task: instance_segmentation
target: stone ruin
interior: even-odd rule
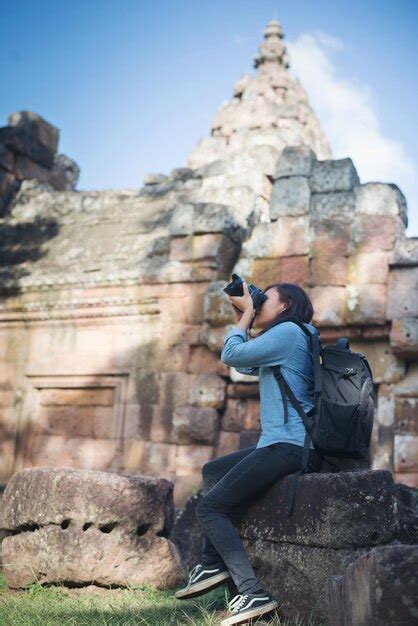
[[[3,496],[2,526],[5,536],[2,542],[2,567],[9,588],[23,588],[32,583],[59,583],[75,587],[91,584],[106,587],[149,584],[158,589],[171,588],[181,583],[184,574],[182,562],[176,547],[168,537],[174,520],[173,483],[163,478],[137,475],[129,477],[119,476],[114,473],[83,469],[28,468],[15,473],[8,483]]]
[[[30,469],[101,471],[127,479],[138,475],[163,478],[174,483],[173,498],[179,513],[201,486],[201,466],[212,458],[256,443],[260,426],[258,388],[255,378],[243,375],[219,361],[224,335],[233,322],[229,303],[222,290],[234,271],[261,287],[277,281],[297,282],[308,292],[314,307],[313,323],[320,329],[323,345],[348,336],[352,350],[365,352],[373,371],[377,401],[370,456],[363,464],[346,465],[340,479],[351,480],[352,471],[380,470],[409,491],[418,485],[417,459],[418,355],[418,237],[406,237],[407,203],[396,183],[361,183],[351,158],[332,159],[331,149],[300,82],[290,75],[281,27],[275,20],[268,25],[255,62],[256,75],[242,77],[214,119],[209,137],[200,140],[185,164],[168,174],[147,174],[140,189],[92,191],[77,191],[78,166],[65,155],[57,155],[59,131],[36,113],[14,112],[0,132],[0,423],[1,433],[0,482],[6,486],[17,473]],[[343,562],[327,573],[342,575]],[[330,478],[325,468],[321,481]]]
[[[280,617],[316,625],[339,626],[392,626],[397,623],[407,626],[415,624],[418,613],[416,598],[418,563],[418,490],[394,481],[388,470],[358,470],[333,473],[320,472],[304,475],[299,482],[292,516],[278,515],[278,511],[285,511],[292,476],[283,477],[255,500],[234,510],[233,519],[260,583],[278,600]],[[203,540],[202,531],[195,512],[202,495],[201,490],[189,499],[184,508],[177,514],[170,537],[178,548],[183,562],[190,567],[198,561]],[[370,566],[375,560],[383,559],[380,571],[371,571]],[[366,585],[370,587],[369,596],[361,594]],[[385,588],[385,595],[379,594],[379,588]],[[361,571],[361,585],[356,576]],[[233,583],[230,587],[232,593],[236,592]]]
[[[198,143],[185,167],[175,169],[170,175],[148,175],[141,189],[113,191],[75,191],[75,163],[66,178],[56,163],[72,161],[62,155],[56,157],[58,130],[33,113],[11,114],[8,126],[0,130],[2,209],[0,224],[1,294],[0,306],[1,432],[0,480],[4,486],[13,473],[25,467],[60,466],[113,471],[139,471],[173,480],[175,504],[179,506],[200,486],[201,466],[207,459],[255,442],[259,428],[257,383],[218,361],[223,337],[232,321],[229,304],[221,289],[234,271],[260,286],[283,279],[303,285],[313,301],[316,324],[325,343],[345,334],[355,350],[365,351],[372,366],[378,399],[370,468],[391,470],[396,479],[413,486],[417,484],[418,296],[417,284],[418,238],[406,238],[407,211],[405,197],[395,184],[361,183],[350,158],[331,160],[329,146],[299,81],[290,76],[280,25],[271,21],[256,60],[257,74],[239,79],[232,98],[216,115],[210,136]]]

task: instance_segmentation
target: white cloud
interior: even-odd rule
[[[331,143],[333,158],[351,157],[359,175],[361,183],[372,181],[388,182],[397,184],[405,195],[408,203],[409,226],[408,235],[418,235],[418,196],[417,167],[407,153],[402,143],[385,135],[380,126],[373,104],[373,94],[368,86],[337,75],[337,71],[332,59],[332,52],[344,49],[344,43],[336,37],[318,31],[312,34],[304,33],[292,42],[287,42],[291,69],[299,78],[309,97],[311,104],[319,118],[325,132]]]

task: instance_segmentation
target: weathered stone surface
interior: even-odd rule
[[[219,420],[219,415],[215,408],[210,408],[187,406],[176,408],[173,414],[173,439],[176,443],[185,444],[197,442],[209,444],[213,444],[218,430]]]
[[[416,599],[418,555],[418,546],[393,545],[376,547],[359,557],[349,565],[343,575],[329,580],[326,588],[327,622],[330,626],[368,626],[372,624],[387,626],[398,624],[414,626],[418,619],[418,605]]]
[[[233,314],[231,305],[228,296],[223,290],[227,283],[226,281],[217,281],[210,284],[205,294],[204,309],[205,320],[207,320],[211,326],[224,326],[233,323]]]
[[[41,142],[36,134],[32,134],[31,129],[24,126],[9,126],[0,128],[0,143],[4,144],[15,153],[27,156],[48,168],[52,168],[54,157],[54,152]]]
[[[321,626],[324,622],[326,609],[325,604],[325,585],[329,577],[343,573],[349,564],[362,555],[367,553],[368,548],[335,549],[312,547],[283,543],[277,543],[259,540],[249,540],[244,538],[243,543],[252,564],[258,580],[262,583],[263,587],[275,597],[280,599],[280,615],[291,623],[297,623],[304,620],[316,626]]]
[[[8,126],[26,130],[25,131],[46,148],[50,153],[55,154],[57,150],[59,137],[59,130],[35,112],[29,111],[18,111],[9,115],[8,120]]]
[[[164,174],[160,173],[149,173],[144,175],[143,181],[144,185],[156,185],[164,183],[166,183],[169,181],[170,177]]]
[[[281,515],[271,515],[271,501],[280,510],[285,510],[291,477],[287,476],[280,480],[269,489],[269,493],[261,496],[242,518],[239,526],[241,535],[249,539],[261,539],[265,541],[276,541],[316,547],[337,549],[376,545],[389,542],[396,536],[398,521],[395,504],[396,496],[394,482],[390,472],[378,470],[374,471],[358,470],[353,472],[323,473],[312,473],[299,480],[295,502],[296,515],[287,518]]]
[[[71,190],[75,190],[80,174],[80,169],[78,165],[74,160],[63,154],[60,154],[55,156],[52,170],[50,171],[49,182],[53,188],[62,191]]]
[[[407,206],[405,197],[399,188],[394,184],[374,183],[374,182],[356,186],[355,193],[356,213],[360,214],[375,215],[384,215],[399,216],[407,227],[408,224],[407,211]]]
[[[386,315],[388,319],[418,318],[418,267],[406,267],[391,270],[388,279],[388,296],[386,310]]]
[[[347,287],[347,293],[345,319],[346,322],[361,324],[362,323],[372,323],[383,324],[386,318],[385,312],[387,299],[387,288],[386,284],[380,284],[358,285],[349,284]]]
[[[7,171],[11,173],[14,171],[15,161],[15,157],[14,153],[3,144],[0,144],[0,167]]]
[[[341,325],[344,323],[345,311],[345,306],[347,295],[346,288],[338,286],[314,286],[310,292],[310,296],[314,310],[314,319],[313,323],[318,325],[322,324]]]
[[[351,283],[356,284],[386,284],[388,280],[389,270],[388,253],[384,251],[378,251],[376,252],[359,252],[349,257],[348,277]]]
[[[67,469],[34,469],[23,470],[13,475],[6,487],[3,498],[2,528],[14,531],[2,541],[3,557],[8,566],[5,570],[6,581],[9,587],[23,587],[33,582],[50,583],[55,582],[87,584],[120,585],[149,583],[159,588],[174,586],[180,582],[182,573],[179,555],[174,545],[167,539],[174,517],[172,495],[173,485],[165,479],[138,475],[126,478],[112,473]]]
[[[190,404],[202,407],[208,407],[221,408],[224,406],[226,385],[225,381],[215,374],[199,374],[195,376],[190,388],[189,397]]]
[[[0,168],[0,217],[2,217],[9,202],[13,195],[17,190],[19,186],[19,181],[10,173]]]
[[[290,256],[307,254],[309,250],[309,222],[307,216],[286,216],[268,224],[264,223],[257,224],[254,228],[249,239],[246,240],[242,248],[242,253],[244,257],[257,258],[276,258],[284,256]]]
[[[313,193],[340,192],[351,191],[354,187],[358,185],[360,181],[353,163],[349,157],[344,159],[315,161],[312,168],[312,175],[310,179],[310,186]]]
[[[380,250],[389,251],[395,246],[397,240],[403,238],[405,226],[400,217],[360,214],[356,213],[353,219],[351,235],[352,243],[359,252],[372,252]]]
[[[309,213],[310,197],[310,191],[308,182],[306,177],[302,176],[294,176],[292,177],[280,178],[275,181],[272,192],[270,207],[270,219],[275,220],[282,216],[295,215],[303,215]]]
[[[402,358],[414,357],[418,357],[418,319],[415,317],[406,317],[402,319],[393,319],[392,322],[390,337],[390,344],[392,349],[395,354]]]
[[[353,193],[348,191],[337,191],[329,193],[313,193],[311,197],[311,203],[310,207],[312,220],[316,223],[323,221],[331,221],[342,222],[348,224],[352,222],[355,208]]]
[[[278,179],[283,177],[296,176],[303,176],[308,177],[311,173],[313,165],[316,160],[315,153],[310,148],[301,146],[301,147],[286,146],[282,152],[275,171],[275,178]]]
[[[409,265],[418,266],[418,237],[405,238],[396,240],[393,250],[389,254],[389,263],[392,265],[399,265],[404,266]]]

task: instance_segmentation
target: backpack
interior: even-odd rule
[[[287,396],[303,421],[306,430],[300,470],[293,474],[289,495],[287,516],[291,516],[298,478],[301,474],[306,472],[309,456],[310,440],[323,460],[325,455],[340,458],[365,459],[368,453],[373,425],[375,402],[375,396],[372,371],[364,353],[350,351],[348,338],[340,337],[335,344],[322,347],[318,329],[312,332],[306,328],[304,324],[295,318],[287,318],[274,324],[291,321],[298,325],[309,339],[313,358],[314,372],[314,407],[306,414],[283,376],[279,365],[271,367],[280,389],[284,406],[284,423],[288,422]],[[328,460],[327,462],[336,467],[339,472],[341,467]]]

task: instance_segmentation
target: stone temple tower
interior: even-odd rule
[[[287,145],[311,147],[319,159],[331,158],[331,149],[317,118],[309,103],[307,95],[298,79],[293,79],[288,71],[289,63],[283,39],[283,31],[281,25],[273,19],[267,26],[264,32],[264,40],[254,61],[254,66],[258,72],[252,77],[246,74],[238,80],[233,89],[233,98],[225,102],[217,113],[211,125],[211,136],[203,138],[190,155],[187,164],[191,167],[196,168],[216,159],[222,158],[235,151],[251,154],[251,148],[258,146],[271,146],[280,151]]]
[[[89,468],[114,472],[154,474],[173,480],[175,504],[180,505],[201,485],[201,466],[213,457],[254,444],[260,431],[258,381],[224,365],[219,358],[225,333],[233,322],[229,302],[222,290],[234,271],[261,287],[274,282],[296,282],[308,292],[314,307],[313,323],[319,327],[323,344],[345,335],[354,350],[365,352],[373,370],[377,402],[370,457],[364,465],[392,471],[397,480],[411,485],[418,484],[418,323],[418,238],[406,238],[407,204],[397,184],[361,183],[350,157],[335,160],[301,84],[290,76],[281,26],[275,21],[268,23],[255,63],[255,75],[240,78],[231,97],[216,114],[209,136],[200,141],[184,164],[171,172],[147,174],[141,188],[124,190],[76,191],[78,168],[66,155],[57,155],[58,130],[36,113],[25,111],[13,113],[0,133],[0,483],[4,485],[15,471],[32,466]]]

